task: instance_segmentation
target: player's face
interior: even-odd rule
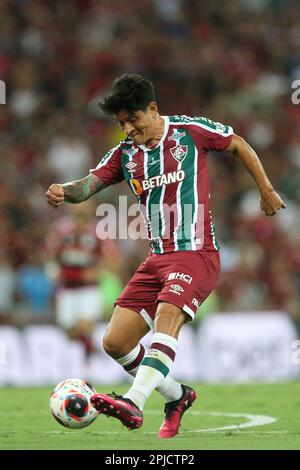
[[[134,111],[130,112],[126,111],[121,111],[117,113],[115,117],[119,123],[122,130],[132,139],[134,143],[140,145],[144,144],[152,138],[154,129],[155,121],[157,114],[157,107],[155,102],[150,103],[146,111]]]

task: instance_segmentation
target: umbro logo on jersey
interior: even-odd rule
[[[168,277],[168,280],[178,279],[182,280],[187,283],[190,284],[192,283],[193,277],[187,274],[179,272],[172,272],[174,273],[170,273]]]
[[[124,166],[130,171],[135,171],[134,169],[137,165],[138,164],[131,161],[130,161]]]
[[[184,290],[180,285],[172,284],[174,285],[170,285],[169,293],[170,292],[178,295],[182,295],[180,294],[185,291]]]

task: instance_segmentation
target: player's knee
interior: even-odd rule
[[[116,340],[111,334],[107,333],[104,334],[102,345],[103,343],[103,348],[107,354],[113,357],[117,357],[118,355],[119,350],[119,346]]]
[[[107,331],[104,336],[103,339],[103,348],[108,355],[115,359],[118,359],[124,356],[128,353],[126,345],[118,335],[114,334],[111,332]]]

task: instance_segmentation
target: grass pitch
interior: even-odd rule
[[[127,431],[118,420],[100,415],[89,427],[79,430],[69,430],[60,426],[51,416],[48,405],[51,388],[32,388],[24,389],[6,388],[0,389],[0,450],[9,449],[43,450],[50,449],[85,450],[89,449],[104,450],[171,450],[238,449],[300,449],[300,382],[284,384],[250,385],[212,385],[194,384],[199,398],[186,413],[183,419],[179,435],[172,439],[161,440],[155,437],[163,418],[163,400],[155,391],[146,403],[144,415],[144,426],[139,430]],[[98,386],[97,390],[103,392],[111,392],[112,388],[118,393],[124,393],[129,387],[125,385],[110,388]]]

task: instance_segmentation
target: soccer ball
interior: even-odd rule
[[[90,402],[90,398],[96,391],[92,385],[80,379],[73,378],[75,379],[68,379],[59,383],[54,389],[51,395],[49,405],[53,416],[58,423],[65,427],[73,429],[77,429],[85,427],[92,423],[98,417],[98,412],[92,406]]]

